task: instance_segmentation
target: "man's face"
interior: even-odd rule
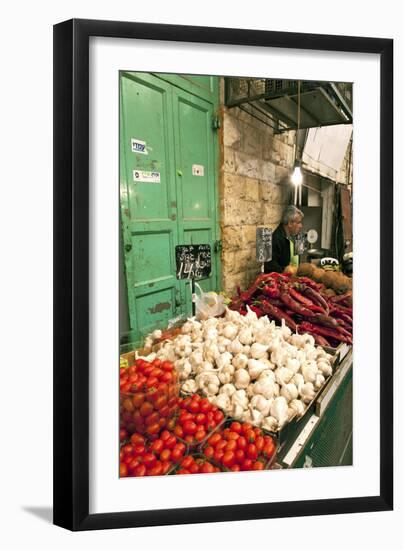
[[[289,234],[290,236],[294,236],[301,232],[302,226],[302,217],[298,214],[294,219],[289,221],[287,225]]]

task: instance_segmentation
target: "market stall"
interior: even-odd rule
[[[120,473],[121,477],[151,475],[201,473],[336,465],[351,463],[352,311],[351,279],[339,272],[332,272],[302,263],[299,269],[282,274],[272,273],[259,275],[251,286],[227,300],[210,299],[211,308],[199,308],[194,316],[185,317],[162,329],[156,329],[145,337],[141,348],[129,345],[122,349],[120,371],[120,440]]]

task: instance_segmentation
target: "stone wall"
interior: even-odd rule
[[[220,184],[220,213],[221,235],[223,245],[222,256],[222,289],[231,295],[238,284],[244,289],[252,282],[260,270],[260,266],[255,259],[255,243],[256,227],[263,225],[275,229],[279,224],[284,207],[288,202],[289,186],[288,182],[294,158],[295,131],[282,134],[274,134],[273,129],[236,107],[230,109],[222,105],[221,157]]]

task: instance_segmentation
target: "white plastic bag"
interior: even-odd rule
[[[225,308],[224,297],[212,291],[208,292],[203,292],[199,284],[195,283],[195,299],[196,319],[205,319],[216,316],[220,315],[224,312]],[[198,289],[199,293],[196,293]]]

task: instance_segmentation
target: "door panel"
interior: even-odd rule
[[[121,79],[121,180],[123,233],[125,238],[125,263],[127,280],[130,322],[136,340],[140,339],[141,334],[166,321],[177,314],[177,305],[180,301],[176,300],[177,286],[174,265],[174,246],[178,239],[178,229],[176,215],[176,194],[173,162],[174,154],[172,135],[171,93],[170,86],[162,81],[149,75],[122,74]],[[134,170],[140,174],[140,179],[144,178],[144,173],[158,172],[157,181],[139,181],[135,179]],[[145,143],[146,154],[132,151],[132,139]]]
[[[216,137],[211,123],[216,103],[212,91],[203,90],[213,96],[207,100],[193,94],[202,84],[216,90],[212,77],[200,77],[197,83],[179,77],[136,73],[121,73],[121,118],[120,137],[122,233],[132,338],[136,342],[156,327],[165,327],[170,319],[191,311],[191,296],[188,282],[176,280],[175,245],[209,243],[213,249],[217,238]],[[199,283],[205,291],[219,289],[218,254],[212,253],[212,275]],[[180,87],[182,82],[191,88],[191,94]],[[147,179],[153,173],[153,179]]]
[[[217,237],[216,210],[216,166],[214,154],[214,131],[212,127],[212,121],[214,106],[209,102],[176,88],[173,94],[174,107],[175,157],[177,168],[176,173],[178,205],[179,236],[183,244],[210,244],[212,251],[212,269],[210,277],[199,281],[199,285],[205,290],[215,290],[219,288],[217,265],[218,261],[218,255],[214,253],[214,244]],[[191,312],[191,295],[189,282],[181,280],[181,289],[187,315]]]

